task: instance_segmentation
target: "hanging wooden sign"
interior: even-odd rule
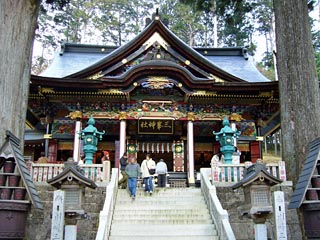
[[[169,119],[139,119],[138,124],[138,133],[141,134],[173,134],[173,120]]]

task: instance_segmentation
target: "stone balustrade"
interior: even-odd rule
[[[228,212],[224,209],[223,208],[218,197],[217,198],[216,187],[212,185],[209,179],[208,172],[209,169],[205,168],[200,169],[201,184],[201,188],[203,193],[211,216],[217,228],[218,233],[221,240],[234,240],[236,239],[233,231],[230,224]]]
[[[33,181],[37,183],[42,183],[40,182],[46,183],[48,179],[50,179],[56,176],[62,172],[64,168],[64,164],[46,164],[30,163],[28,167],[30,171]],[[110,162],[107,161],[102,164],[79,164],[80,168],[83,170],[83,174],[88,178],[95,182],[108,182],[110,177]]]
[[[106,188],[106,196],[104,204],[103,209],[100,213],[99,218],[99,224],[97,234],[95,239],[98,240],[104,240],[109,239],[109,237],[113,213],[115,206],[118,188],[118,185],[119,171],[117,168],[113,168],[111,178],[109,183]]]
[[[247,162],[243,164],[223,164],[212,160],[211,165],[211,178],[212,182],[227,182],[231,183],[240,181],[243,178],[245,169],[252,164],[251,162]],[[270,173],[274,176],[284,181],[286,181],[286,174],[285,163],[284,161],[280,161],[277,163],[269,163],[265,165],[267,166],[269,173]]]

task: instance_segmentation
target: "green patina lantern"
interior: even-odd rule
[[[93,162],[93,155],[97,150],[98,139],[102,140],[102,136],[105,132],[106,131],[100,132],[99,132],[95,126],[95,122],[94,118],[90,117],[90,119],[88,121],[88,126],[84,129],[81,132],[81,138],[83,141],[84,145],[83,150],[85,154],[85,163],[88,164],[92,164]]]
[[[225,163],[229,164],[232,163],[232,154],[233,154],[235,150],[234,143],[235,138],[238,138],[241,132],[233,130],[230,126],[230,123],[227,117],[223,120],[222,125],[223,123],[223,128],[221,128],[220,132],[217,132],[217,133],[213,131],[213,133],[216,137],[216,140],[220,142],[221,147],[220,150],[224,156]]]

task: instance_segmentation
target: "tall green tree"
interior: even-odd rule
[[[106,44],[119,46],[125,43],[130,40],[133,36],[137,35],[143,28],[145,24],[144,20],[149,14],[150,9],[152,9],[153,5],[152,3],[145,1],[131,0],[95,0],[94,3],[96,7],[96,13],[93,19],[93,24],[101,33],[103,43]]]
[[[206,16],[201,14],[196,8],[196,4],[184,4],[176,0],[169,0],[161,4],[160,9],[160,13],[162,14],[163,18],[167,19],[169,24],[169,28],[181,39],[186,43],[191,46],[199,46],[204,45],[202,36],[205,36],[204,31],[205,29],[203,24],[203,20]]]
[[[68,42],[78,43],[82,42],[83,33],[86,33],[87,28],[94,14],[95,9],[92,1],[82,0],[69,0],[69,3],[61,8],[53,8],[54,12],[53,13],[54,15],[53,20],[55,25],[58,32],[62,34],[63,41]]]
[[[273,53],[276,49],[275,48],[275,42],[274,15],[273,4],[272,0],[256,0],[253,13],[253,19],[256,24],[255,29],[260,35],[264,36],[265,40],[266,50],[260,64],[258,66],[264,67],[265,74],[269,79],[276,80],[274,65],[275,57]]]
[[[194,6],[196,10],[202,14],[206,14],[211,13],[212,21],[203,21],[202,24],[210,24],[217,27],[215,32],[218,36],[218,40],[219,46],[224,46],[228,47],[237,46],[244,46],[248,45],[251,52],[254,52],[255,48],[252,38],[254,29],[254,25],[252,19],[252,10],[255,5],[255,1],[245,0],[227,0],[223,1],[213,0],[200,0],[196,1],[188,0],[180,0],[180,2],[189,5]],[[217,21],[214,21],[215,17],[217,17]],[[214,35],[212,35],[213,41],[214,43]]]
[[[46,68],[52,58],[53,54],[63,41],[64,42],[85,43],[90,41],[95,33],[91,20],[95,9],[92,1],[82,0],[59,0],[55,1],[51,0],[49,1],[43,1],[41,4],[38,19],[38,26],[36,30],[35,38],[37,42],[38,54],[33,57],[32,71],[34,74],[38,74]],[[95,40],[95,35],[93,40]]]
[[[23,143],[26,111],[27,107],[27,100],[29,88],[32,46],[37,20],[38,10],[41,2],[37,0],[8,0],[6,1],[0,1],[0,42],[1,46],[0,51],[0,74],[1,78],[0,85],[1,92],[0,97],[0,146],[4,143],[5,135],[5,131],[9,130],[22,140],[22,147]]]
[[[316,67],[312,42],[309,18],[308,13],[307,2],[299,0],[286,0],[280,1],[274,0],[276,34],[277,56],[277,66],[279,81],[280,99],[282,138],[282,158],[286,162],[288,177],[296,183],[306,156],[309,142],[320,136],[320,124],[318,120],[320,117],[319,94],[319,84],[316,71]]]

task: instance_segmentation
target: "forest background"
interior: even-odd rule
[[[252,56],[256,56],[257,66],[262,73],[271,80],[276,80],[274,63],[275,43],[274,13],[272,0],[157,0],[153,1],[147,0],[68,0],[69,4],[65,4],[66,0],[47,0],[42,3],[38,19],[32,62],[32,74],[38,74],[47,68],[61,44],[65,42],[114,46],[120,46],[128,42],[146,27],[146,18],[151,17],[157,8],[170,29],[181,39],[189,45],[195,47],[229,47],[246,46]],[[308,1],[310,16],[310,23],[312,27],[313,43],[317,67],[318,77],[320,81],[320,0]]]

